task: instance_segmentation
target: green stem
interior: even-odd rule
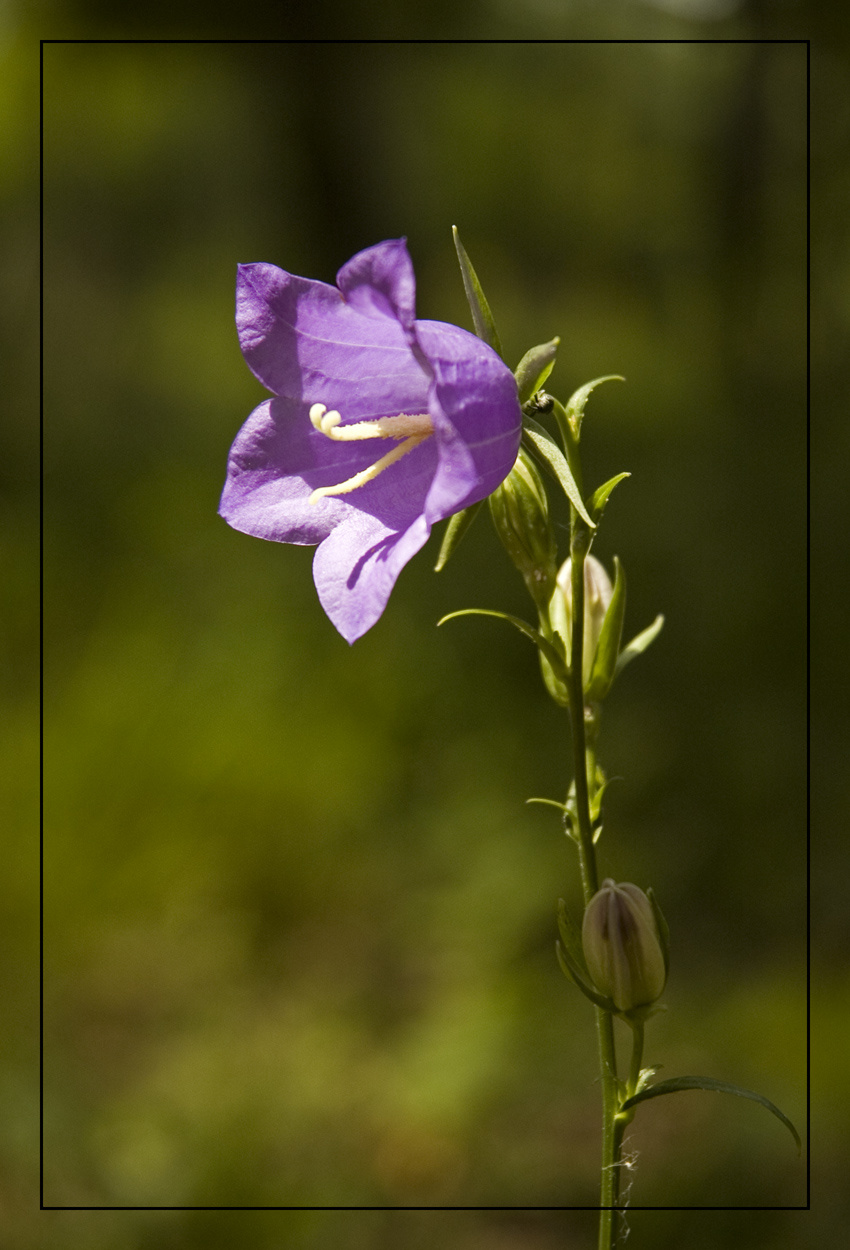
[[[621,1148],[627,1121],[615,1116],[613,1127],[612,1160],[610,1167],[611,1185],[611,1201],[613,1206],[617,1205],[619,1200],[621,1169]],[[608,1239],[603,1242],[602,1220],[600,1217],[600,1235],[599,1246],[600,1250],[613,1250],[614,1242],[614,1211],[608,1213],[610,1223],[606,1234]]]
[[[599,888],[590,807],[590,786],[595,785],[595,759],[593,743],[589,745],[585,721],[586,713],[583,683],[584,587],[584,563],[589,543],[589,534],[581,519],[573,511],[573,528],[571,546],[571,579],[572,623],[570,645],[570,696],[580,868],[585,907]],[[599,1250],[613,1250],[615,1232],[613,1215],[619,1188],[619,1154],[623,1131],[615,1119],[618,1103],[615,1048],[612,1015],[597,1006],[596,1018],[603,1106],[599,1241]]]
[[[634,1108],[614,1115],[611,1167],[610,1166],[612,1202],[616,1206],[619,1198],[621,1167],[621,1150],[625,1129],[634,1117]],[[626,1020],[632,1029],[633,1040],[627,1087],[627,1096],[631,1097],[637,1090],[642,1063],[644,1040],[644,1020],[636,1017]],[[609,1241],[603,1242],[600,1229],[600,1250],[608,1250],[613,1243]],[[613,1227],[610,1232],[609,1237],[613,1234]]]
[[[633,1043],[627,1090],[627,1097],[631,1097],[636,1093],[642,1064],[644,1041],[644,1020],[638,1017],[628,1019],[633,1033]]]

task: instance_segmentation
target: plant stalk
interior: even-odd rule
[[[574,510],[571,547],[571,584],[572,614],[570,648],[570,696],[579,858],[585,907],[599,888],[590,807],[591,797],[590,788],[595,786],[595,753],[588,741],[583,680],[584,592],[584,564],[589,544],[589,532]],[[615,1120],[618,1103],[615,1045],[612,1016],[608,1011],[595,1007],[603,1107],[599,1237],[597,1250],[614,1250],[614,1210],[619,1188],[619,1155],[623,1129]]]

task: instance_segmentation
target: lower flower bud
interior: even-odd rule
[[[654,907],[645,893],[632,883],[616,883],[608,877],[587,905],[582,926],[582,946],[588,970],[597,989],[612,1001],[619,1012],[626,1013],[652,1004],[661,996],[667,980],[666,938],[660,931]]]

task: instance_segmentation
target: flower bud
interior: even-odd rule
[[[632,883],[616,883],[608,877],[587,905],[582,926],[582,946],[588,970],[598,991],[612,1000],[617,1010],[624,1013],[652,1004],[664,990],[667,975],[666,940],[660,931],[655,909],[645,893]]]
[[[500,540],[523,577],[534,601],[544,612],[551,598],[556,576],[557,546],[548,513],[548,503],[544,485],[534,462],[522,447],[511,473],[489,498],[491,513]]]
[[[591,555],[586,555],[584,562],[584,620],[582,673],[584,688],[589,686],[594,656],[605,616],[613,594],[612,583],[603,565]],[[572,611],[571,560],[567,559],[557,574],[556,587],[550,606],[550,616],[553,626],[563,637],[568,649],[571,645]]]

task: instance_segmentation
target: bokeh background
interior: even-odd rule
[[[351,649],[334,632],[314,598],[309,552],[233,533],[215,514],[230,441],[263,392],[241,361],[231,317],[235,263],[261,259],[326,282],[362,246],[406,234],[417,273],[419,315],[470,325],[449,230],[456,222],[488,294],[511,366],[531,344],[562,336],[551,389],[562,398],[599,373],[626,375],[593,394],[584,427],[587,482],[631,471],[609,506],[595,554],[622,559],[629,578],[628,636],[665,612],[662,637],[624,676],[606,705],[601,758],[610,775],[601,871],[656,888],[673,932],[669,1011],[652,1022],[646,1056],[668,1076],[694,1071],[757,1088],[806,1126],[806,47],[800,43],[685,41],[759,35],[761,8],[670,4],[620,6],[639,42],[415,44],[54,43],[44,47],[45,659],[45,860],[44,1203],[59,1207],[524,1207],[533,1212],[233,1212],[31,1212],[28,1028],[13,1028],[4,1123],[10,1233],[19,1246],[433,1246],[434,1231],[459,1250],[534,1250],[594,1244],[594,1213],[596,1195],[599,1111],[592,1012],[554,963],[555,899],[578,900],[575,859],[552,809],[525,806],[529,795],[561,797],[570,779],[567,719],[544,695],[532,647],[492,619],[434,623],[455,607],[490,606],[527,615],[522,583],[482,519],[441,575],[431,572],[439,537],[404,571],[383,620]],[[645,1105],[632,1127],[634,1207],[794,1207],[806,1202],[806,1168],[780,1124],[752,1104],[693,1093]],[[636,1246],[809,1246],[813,1216],[785,1211],[695,1213],[686,1210],[630,1216]],[[33,724],[26,682],[12,678],[6,731],[10,776],[25,772]],[[92,5],[39,35],[158,34],[159,28],[113,31]],[[28,949],[23,889],[4,884],[13,951]],[[28,97],[34,66],[9,55],[11,105]],[[528,12],[541,37],[583,34],[542,7]],[[32,1001],[11,976],[12,1019]],[[493,33],[517,34],[504,10],[492,9]],[[27,185],[30,166],[11,162],[10,190]],[[20,260],[16,291],[32,300],[32,274]],[[25,609],[12,622],[24,647]]]

